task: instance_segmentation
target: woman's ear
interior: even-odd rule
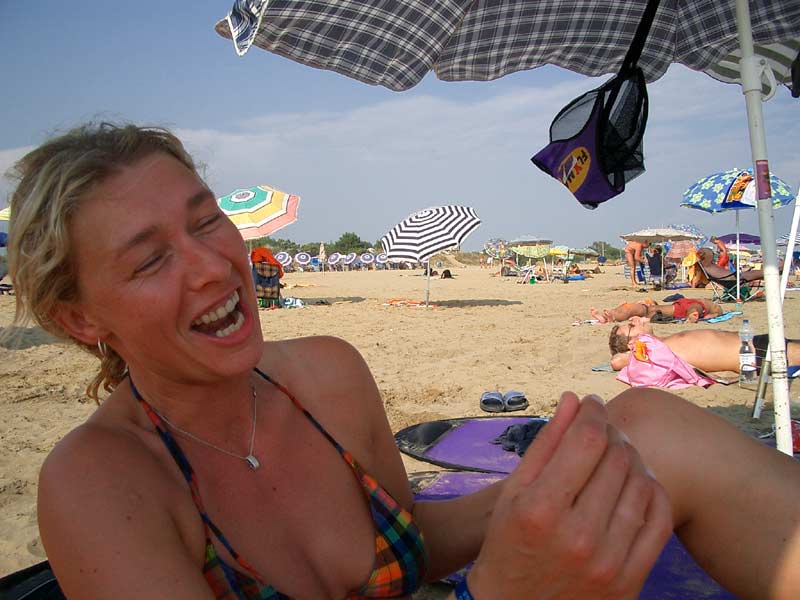
[[[89,317],[85,313],[80,304],[74,303],[61,302],[56,304],[51,313],[52,320],[56,323],[71,337],[88,345],[93,346],[103,337],[108,333],[104,328],[100,327]]]

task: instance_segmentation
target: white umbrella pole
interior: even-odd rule
[[[737,290],[736,301],[737,305],[741,305],[741,286],[740,273],[741,259],[740,236],[740,215],[738,210],[736,210],[736,245],[737,249],[736,258],[736,268]]]
[[[768,158],[761,101],[761,81],[758,69],[758,61],[754,52],[748,0],[736,0],[737,27],[742,57],[740,61],[742,88],[746,102],[752,156],[757,187],[757,202],[760,235],[762,244],[764,277],[766,297],[770,347],[772,351],[772,371],[777,449],[792,456],[791,420],[788,388],[787,365],[778,268],[772,202],[771,197],[760,198],[759,176],[768,176]]]
[[[430,259],[429,258],[426,262],[427,277],[426,300],[426,307],[430,306],[429,305],[430,285],[431,272],[430,263]]]
[[[788,278],[792,262],[792,254],[794,250],[794,241],[797,234],[798,226],[800,219],[800,204],[795,197],[795,206],[790,231],[790,237],[787,248],[780,284],[781,302],[783,302],[788,282]],[[760,419],[765,392],[766,384],[769,374],[765,372],[766,367],[763,367],[759,377],[759,381],[752,415],[754,419]],[[763,365],[771,365],[771,352],[769,347]]]

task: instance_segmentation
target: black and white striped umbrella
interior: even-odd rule
[[[479,226],[481,222],[473,208],[453,205],[430,208],[415,212],[391,229],[380,241],[389,259],[400,259],[419,262],[426,262],[435,254],[462,244],[466,237]]]

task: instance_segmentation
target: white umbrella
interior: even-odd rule
[[[430,258],[439,252],[461,245],[468,235],[478,227],[481,222],[473,208],[461,206],[450,205],[430,208],[415,212],[395,226],[381,239],[381,243],[388,258],[426,263],[427,277],[426,307],[429,303],[430,287]]]

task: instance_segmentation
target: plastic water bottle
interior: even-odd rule
[[[739,351],[739,365],[740,369],[739,380],[740,387],[749,387],[754,388],[757,383],[756,357],[752,342],[754,334],[748,319],[744,319],[740,328],[739,333],[741,343]]]

